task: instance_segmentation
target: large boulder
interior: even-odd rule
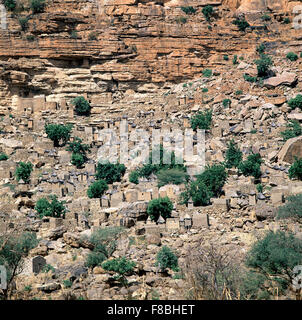
[[[268,78],[269,79],[264,80],[264,86],[268,88],[274,88],[280,85],[285,85],[290,86],[294,85],[297,81],[297,75],[294,73],[284,72],[281,74],[277,74],[276,76]]]
[[[278,160],[283,161],[289,163],[293,163],[295,159],[295,157],[301,158],[302,156],[302,135],[298,137],[292,138],[286,141],[282,148],[278,154]]]

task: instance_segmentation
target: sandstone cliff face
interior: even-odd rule
[[[250,23],[260,27],[257,32],[252,31],[245,33],[239,32],[232,22],[236,12],[254,13],[260,10],[260,14],[268,10],[275,12],[277,18],[286,13],[288,1],[230,0],[225,1],[217,0],[191,1],[180,0],[164,1],[112,0],[91,2],[87,1],[70,1],[55,0],[48,3],[45,12],[30,16],[27,30],[22,31],[17,18],[27,16],[29,12],[21,12],[16,15],[8,14],[8,30],[0,30],[0,105],[2,114],[14,109],[14,100],[19,97],[32,97],[36,95],[45,94],[51,100],[83,94],[87,94],[89,98],[108,97],[108,93],[123,92],[129,89],[136,91],[146,83],[152,83],[160,87],[166,82],[178,82],[200,76],[202,69],[209,67],[219,69],[223,54],[236,54],[253,52],[260,39],[267,37],[273,42],[277,29],[269,30],[261,27],[261,20],[255,20],[255,15],[248,19]],[[203,6],[209,4],[213,5],[216,13],[209,24],[201,12]],[[194,14],[186,14],[181,10],[181,6],[194,6],[198,11]],[[278,40],[283,31],[278,29]],[[283,33],[288,37],[288,30]]]

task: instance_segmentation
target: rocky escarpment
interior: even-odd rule
[[[274,44],[276,40],[284,40],[284,45],[296,45],[294,41],[299,35],[290,25],[279,24],[281,20],[290,13],[294,2],[282,1],[189,1],[158,1],[116,0],[91,2],[87,1],[76,1],[68,2],[55,0],[48,2],[44,13],[32,14],[29,10],[7,15],[7,30],[0,30],[0,62],[1,112],[5,114],[9,113],[16,97],[32,97],[43,93],[52,101],[78,94],[87,94],[90,99],[105,97],[110,100],[107,93],[112,93],[116,96],[130,89],[138,92],[142,85],[151,83],[160,88],[167,82],[180,82],[185,79],[192,79],[200,76],[202,70],[207,67],[215,67],[219,71],[224,54],[248,54],[253,52],[259,40],[266,40]],[[252,27],[246,33],[240,32],[232,22],[235,16],[243,11]],[[214,5],[214,14],[210,22],[206,21],[201,9],[207,4]],[[265,11],[273,13],[273,20],[265,25],[261,18]],[[29,17],[27,26],[23,32],[17,20],[21,17]],[[181,6],[193,6],[197,11],[193,14],[187,14],[181,10]]]

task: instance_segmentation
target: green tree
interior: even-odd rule
[[[206,130],[210,129],[212,121],[212,112],[211,110],[207,110],[203,112],[199,112],[191,118],[191,126],[193,130],[202,129]]]
[[[207,165],[205,169],[201,174],[197,176],[197,178],[204,182],[210,192],[215,196],[220,196],[222,192],[222,189],[227,179],[227,173],[224,166],[221,164],[213,164],[212,166],[208,165]]]
[[[280,231],[275,232],[269,231],[263,239],[257,241],[248,253],[246,260],[246,265],[256,272],[266,277],[267,280],[272,280],[280,284],[283,289],[287,288],[292,282],[293,278],[295,277],[293,271],[294,267],[301,264],[302,260],[302,240],[298,239],[293,234]]]
[[[89,103],[83,96],[79,96],[72,100],[72,103],[75,107],[75,112],[79,115],[87,116],[90,115],[91,109],[91,107]]]
[[[139,179],[140,175],[139,171],[135,170],[133,171],[129,174],[129,181],[133,183],[137,184],[139,183]]]
[[[156,221],[158,220],[159,216],[161,216],[165,219],[170,217],[173,207],[173,205],[171,201],[168,197],[164,197],[162,198],[154,199],[149,202],[148,205],[147,210],[147,214],[150,216],[151,220]]]
[[[247,160],[241,162],[238,167],[239,173],[243,174],[245,176],[253,176],[257,179],[259,179],[261,176],[261,165],[262,161],[261,157],[259,153],[255,154],[252,154],[248,156]]]
[[[120,163],[115,164],[107,162],[108,163],[98,163],[96,170],[96,176],[95,174],[96,179],[100,180],[104,180],[109,184],[111,184],[115,182],[120,182],[124,174],[125,174],[126,168],[124,164],[118,164]]]
[[[60,141],[62,141],[62,145],[64,145],[69,141],[71,133],[73,126],[71,125],[50,124],[45,124],[45,131],[47,135],[47,137],[53,141],[54,143],[54,147],[59,147],[60,145]]]
[[[94,182],[89,186],[89,187],[87,191],[87,196],[90,198],[101,198],[106,190],[108,190],[108,186],[105,180],[98,180]]]
[[[78,138],[80,137],[75,137],[73,141],[68,143],[68,147],[66,149],[67,151],[71,151],[72,152],[71,163],[77,167],[77,168],[81,168],[86,161],[88,160],[86,152],[90,152],[90,146],[86,144],[82,144],[82,139]]]
[[[24,263],[24,259],[28,254],[30,250],[37,246],[38,242],[35,233],[28,232],[24,232],[20,234],[2,235],[0,237],[0,265],[5,266],[7,274],[7,289],[2,290],[5,301],[10,295],[11,287],[12,283],[18,274],[22,271]]]
[[[15,173],[15,174],[17,181],[21,180],[22,179],[25,183],[29,183],[30,181],[30,177],[31,173],[33,170],[33,166],[31,162],[26,162],[28,163],[22,162],[20,162],[17,167]]]
[[[244,32],[246,29],[246,28],[250,27],[249,23],[243,18],[244,19],[235,18],[237,19],[233,20],[233,24],[237,26],[239,30]]]
[[[234,140],[233,139],[229,142],[228,147],[228,148],[225,155],[225,163],[227,168],[231,168],[233,167],[237,168],[242,160],[242,153],[238,147],[237,146]]]
[[[35,206],[35,209],[39,215],[40,219],[41,218],[45,216],[60,218],[61,217],[65,217],[66,210],[65,205],[65,201],[60,201],[58,200],[56,195],[51,195],[47,198],[43,197],[38,200]]]
[[[170,269],[176,272],[179,271],[178,262],[178,258],[170,248],[166,246],[163,246],[158,253],[156,259],[156,266],[158,266],[162,272],[166,271],[166,269]]]
[[[188,204],[188,202],[191,198],[193,202],[194,206],[205,206],[210,204],[210,200],[213,196],[213,194],[209,189],[208,187],[200,177],[196,179],[198,180],[192,181],[186,186],[186,190],[180,195],[181,203],[186,204]]]

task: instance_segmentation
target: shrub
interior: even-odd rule
[[[240,296],[244,299],[252,299],[254,300],[259,299],[257,300],[264,299],[269,299],[269,294],[267,290],[264,285],[266,278],[265,276],[256,272],[250,270],[239,280],[241,280],[240,287],[239,286]]]
[[[186,204],[187,204],[190,198],[192,199],[194,206],[205,206],[210,204],[210,200],[213,196],[213,194],[209,189],[207,185],[199,178],[197,180],[193,181],[192,181],[186,186],[186,190],[180,195],[181,203]]]
[[[26,17],[20,17],[19,16],[18,21],[21,27],[21,30],[24,31],[28,28],[28,23],[29,19]]]
[[[21,180],[22,179],[25,183],[29,183],[30,179],[31,172],[33,171],[33,166],[31,162],[26,162],[28,163],[22,162],[20,162],[17,167],[15,173],[15,174],[17,181]]]
[[[170,217],[173,207],[173,205],[171,201],[168,197],[164,197],[162,198],[154,199],[149,202],[148,205],[147,210],[147,214],[150,216],[151,220],[156,221],[158,220],[159,216],[161,216],[165,219]]]
[[[244,80],[248,81],[249,82],[253,83],[257,82],[257,77],[253,77],[247,74],[244,74],[243,76]]]
[[[197,178],[204,182],[210,192],[212,192],[214,196],[220,196],[223,187],[227,179],[227,173],[224,166],[220,164],[214,164],[211,166],[207,165],[205,169],[201,174],[197,176]]]
[[[120,257],[122,258],[118,258],[105,261],[102,265],[103,269],[110,271],[116,272],[117,274],[114,278],[119,281],[123,284],[121,285],[127,286],[127,280],[125,276],[132,273],[135,266],[135,262],[129,260],[125,257]]]
[[[177,23],[184,24],[187,22],[187,18],[185,17],[180,16],[182,17],[177,17],[175,20]]]
[[[242,95],[243,93],[243,91],[241,90],[236,90],[235,95]]]
[[[133,183],[138,184],[139,182],[139,178],[140,176],[139,171],[135,170],[131,172],[129,176],[129,181]]]
[[[196,115],[192,116],[190,123],[193,130],[201,129],[208,130],[210,129],[212,121],[212,111],[210,110],[204,110],[206,111],[202,112],[199,111]]]
[[[0,161],[4,161],[8,159],[8,157],[5,153],[1,152],[3,153],[0,153]]]
[[[302,128],[299,122],[300,121],[294,120],[290,120],[290,123],[288,124],[287,125],[288,128],[291,128],[286,130],[282,132],[281,131],[281,136],[282,136],[284,141],[287,141],[288,139],[296,137],[302,135]]]
[[[0,236],[0,265],[4,266],[6,269],[7,278],[6,276],[7,285],[7,289],[3,289],[4,299],[6,300],[8,296],[8,290],[10,288],[10,284],[14,281],[15,277],[22,272],[24,263],[24,258],[28,255],[29,251],[37,246],[38,242],[37,238],[35,233],[28,232],[24,232],[20,234],[15,233],[11,235],[7,235],[5,234]]]
[[[166,269],[170,269],[176,272],[179,271],[178,264],[178,258],[170,248],[166,246],[163,246],[158,253],[156,259],[156,266],[158,266],[159,267],[161,271],[166,271]]]
[[[104,180],[109,184],[111,184],[115,182],[120,182],[124,174],[125,174],[126,168],[124,164],[113,164],[108,162],[106,163],[98,163],[95,176],[97,180]]]
[[[294,237],[293,234],[280,231],[275,232],[269,231],[263,239],[257,241],[250,250],[247,255],[246,264],[249,267],[268,278],[273,277],[275,281],[284,285],[287,286],[291,284],[294,277],[293,272],[294,267],[301,264],[302,258],[302,240]]]
[[[246,29],[247,28],[250,26],[248,22],[244,19],[242,19],[236,18],[238,19],[233,20],[233,24],[237,26],[239,30],[244,32]]]
[[[290,20],[287,16],[283,21],[284,24],[289,24],[290,22]]]
[[[239,64],[238,63],[238,56],[236,55],[235,54],[232,61],[233,65]]]
[[[302,216],[302,194],[296,194],[298,195],[293,195],[286,197],[287,203],[282,206],[279,207],[277,211],[277,219],[282,219],[292,217],[297,218],[301,218]]]
[[[58,200],[56,195],[53,195],[49,196],[49,201],[48,199],[44,197],[39,199],[36,204],[35,209],[39,215],[40,219],[41,218],[45,216],[60,218],[61,217],[65,218],[66,209],[64,205],[66,201],[60,201]]]
[[[16,7],[17,3],[16,4],[16,0],[5,0],[4,3],[5,8],[9,11],[14,11]]]
[[[260,77],[264,77],[268,75],[269,74],[270,66],[272,65],[272,61],[270,57],[269,56],[265,54],[261,54],[260,57],[260,59],[256,60],[255,59],[256,66],[257,64],[257,68],[258,76]]]
[[[288,104],[291,109],[299,108],[302,109],[302,95],[300,94],[299,93],[296,97],[289,100]]]
[[[91,32],[90,34],[89,32],[88,38],[90,41],[95,40],[97,40],[97,33],[95,32]]]
[[[99,180],[94,182],[89,186],[89,187],[87,191],[87,196],[90,198],[101,198],[106,190],[108,190],[108,186],[105,180]]]
[[[72,281],[68,279],[64,280],[63,279],[63,284],[65,288],[71,288],[72,286]]]
[[[286,56],[286,58],[290,60],[291,61],[296,61],[298,59],[298,55],[297,54],[293,52],[289,52]]]
[[[83,96],[80,96],[73,99],[71,103],[75,106],[75,112],[79,115],[87,116],[89,115],[91,111],[91,107],[89,103]]]
[[[204,93],[208,92],[208,88],[203,88],[202,91]]]
[[[231,140],[228,145],[228,148],[225,155],[225,163],[227,168],[231,168],[233,167],[237,168],[242,160],[242,153],[238,147],[236,145],[234,140]]]
[[[186,182],[187,180],[188,182],[188,175],[182,170],[178,168],[172,168],[170,169],[162,169],[156,173],[158,180],[158,187],[160,187],[169,184],[173,184],[178,185]]]
[[[31,0],[30,3],[30,8],[31,8],[33,13],[36,14],[36,13],[40,13],[44,12],[45,7],[46,3],[45,5],[45,0]]]
[[[50,264],[46,264],[42,269],[42,271],[40,272],[47,273],[50,271],[53,273],[55,273],[55,268]]]
[[[34,41],[35,39],[34,35],[27,35],[26,38],[28,41]]]
[[[78,39],[78,35],[77,31],[73,30],[72,30],[70,34],[70,38],[74,39]]]
[[[263,193],[263,185],[259,183],[259,184],[256,185],[256,189],[258,193]]]
[[[101,266],[102,264],[107,258],[104,254],[105,253],[97,251],[93,251],[88,254],[86,259],[85,266],[89,268],[93,268],[97,266]]]
[[[222,102],[223,106],[226,108],[230,106],[231,104],[231,100],[229,99],[224,99]]]
[[[70,138],[71,133],[72,129],[72,125],[49,124],[48,124],[45,124],[45,131],[47,135],[47,137],[53,141],[54,143],[54,147],[59,147],[60,145],[60,141],[62,141],[62,145],[65,145],[68,141]]]
[[[295,157],[295,160],[289,169],[288,174],[290,179],[294,179],[295,178],[299,180],[302,180],[302,158],[299,158]]]
[[[247,160],[241,162],[238,167],[239,172],[243,174],[245,176],[253,176],[256,178],[254,179],[259,179],[261,176],[261,169],[260,169],[262,161],[259,153],[255,154],[253,154],[248,156]]]
[[[264,53],[265,49],[265,47],[264,43],[261,43],[256,49],[256,51],[260,54]]]
[[[209,78],[212,76],[212,70],[210,69],[204,69],[202,72],[203,76]]]
[[[271,17],[269,15],[265,14],[260,18],[264,21],[271,21]]]
[[[202,10],[202,12],[207,22],[208,21],[209,23],[211,16],[212,16],[214,11],[213,6],[209,5],[206,5]]]
[[[226,62],[227,61],[229,60],[229,56],[228,55],[224,55],[223,58]]]
[[[181,10],[187,14],[192,14],[196,13],[197,9],[195,9],[195,8],[191,6],[186,6],[188,7],[181,7]]]

